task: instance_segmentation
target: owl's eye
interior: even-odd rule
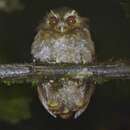
[[[49,22],[51,25],[55,25],[58,24],[59,20],[57,17],[53,16],[49,18]]]
[[[67,19],[67,23],[70,25],[77,23],[76,22],[76,17],[74,16],[69,16]]]

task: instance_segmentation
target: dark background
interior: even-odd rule
[[[40,21],[49,9],[66,6],[76,9],[83,16],[87,16],[90,20],[90,28],[92,35],[92,37],[95,42],[97,58],[100,62],[112,58],[118,59],[125,58],[130,59],[130,20],[128,12],[129,8],[127,0],[125,0],[123,4],[121,0],[25,0],[21,1],[24,6],[23,10],[8,12],[4,11],[0,11],[0,63],[18,63],[31,62],[32,58],[30,54],[30,47],[34,37],[36,33],[36,28]],[[71,129],[79,130],[83,129],[92,130],[130,130],[130,81],[124,80],[116,80],[101,85],[97,85],[97,88],[94,94],[87,110],[76,120],[65,120],[55,119],[49,115],[39,102],[36,91],[35,87],[31,87],[31,84],[15,85],[9,87],[5,85],[0,86],[0,130],[29,130],[27,129],[36,130],[73,130]]]

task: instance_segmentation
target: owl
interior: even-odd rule
[[[48,14],[44,18],[38,28],[38,32],[36,35],[32,44],[31,53],[37,63],[48,64],[53,64],[67,65],[71,64],[75,65],[80,64],[90,64],[94,63],[95,56],[95,52],[94,43],[92,40],[90,32],[88,26],[87,22],[87,18],[80,16],[76,10],[68,8],[61,8],[59,9],[50,10]],[[47,111],[54,117],[59,117],[63,119],[76,118],[80,116],[84,112],[87,107],[93,92],[95,88],[95,86],[92,82],[88,80],[84,80],[84,78],[77,78],[78,73],[70,77],[64,76],[56,77],[52,79],[43,78],[39,83],[37,87],[39,98],[42,104]]]

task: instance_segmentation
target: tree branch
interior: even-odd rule
[[[115,79],[130,79],[130,64],[126,63],[115,63],[113,64],[105,64],[87,65],[64,65],[60,64],[54,65],[35,65],[35,66],[32,64],[20,64],[0,65],[0,77],[1,81],[4,80],[12,80],[16,82],[19,80],[31,81],[34,80],[38,81],[39,79],[44,77],[47,78],[52,78],[50,79],[56,78],[60,76],[72,77],[79,78],[85,78],[93,80],[97,82],[98,83],[106,81],[104,80]]]

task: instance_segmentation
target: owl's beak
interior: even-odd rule
[[[64,31],[64,29],[63,25],[60,29],[60,30],[63,34]]]
[[[65,32],[65,28],[66,28],[64,23],[62,22],[58,24],[60,25],[58,27],[60,32],[63,33]]]

